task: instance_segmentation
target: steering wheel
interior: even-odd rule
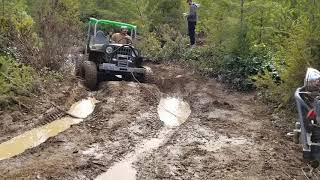
[[[129,41],[128,45],[129,44],[130,46],[133,42],[131,39],[127,38],[123,38],[119,40],[115,43],[118,43],[119,45],[120,41],[125,40]]]

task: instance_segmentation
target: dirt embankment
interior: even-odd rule
[[[73,102],[86,95],[93,96],[100,101],[93,114],[83,122],[73,127],[35,148],[28,150],[22,154],[10,159],[0,161],[0,177],[6,179],[93,179],[125,158],[128,154],[136,152],[145,140],[164,136],[158,146],[137,155],[137,159],[133,162],[133,166],[136,171],[136,179],[140,180],[187,179],[290,179],[301,177],[302,173],[301,168],[304,164],[301,159],[300,148],[292,143],[290,139],[285,137],[285,133],[274,127],[271,122],[272,118],[264,106],[255,100],[254,95],[232,92],[214,80],[201,77],[194,73],[174,65],[151,65],[154,76],[149,79],[149,83],[140,85],[134,82],[116,81],[102,82],[98,92],[88,92],[76,83],[56,89],[56,94],[50,98],[58,103],[68,106]],[[13,114],[2,113],[1,136],[0,142],[2,142],[29,129],[43,124],[43,117],[38,115],[44,113],[53,106],[48,103],[43,103],[40,99],[35,113],[19,114],[18,118]],[[187,121],[180,126],[170,128],[169,133],[163,133],[166,128],[164,123],[160,121],[157,111],[157,107],[161,96],[174,96],[185,100],[191,106],[191,114]],[[61,95],[61,99],[56,97]]]

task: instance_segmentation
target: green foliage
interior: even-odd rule
[[[261,71],[263,67],[263,63],[260,59],[256,57],[250,58],[244,58],[238,57],[226,56],[222,61],[221,63],[220,72],[219,72],[221,80],[230,84],[236,88],[240,90],[246,90],[244,91],[252,90],[253,88],[253,82],[249,79],[248,79],[250,76],[258,74],[260,70]]]
[[[24,55],[29,53],[37,41],[37,36],[34,30],[34,22],[31,16],[27,14],[27,9],[25,0],[14,0],[10,1],[2,1],[3,13],[0,12],[0,48],[6,48],[9,46],[13,46],[21,48],[21,51]]]
[[[182,1],[174,0],[176,1],[168,0],[149,0],[149,5],[147,9],[148,15],[148,19],[151,20],[151,29],[155,29],[159,28],[162,24],[169,24],[171,28],[172,27],[179,30],[182,30],[183,20],[183,16]]]
[[[154,33],[149,33],[144,36],[142,40],[137,43],[137,48],[142,52],[143,56],[147,57],[150,60],[155,61],[159,60],[159,58],[161,50],[161,43],[156,36],[156,34]]]
[[[188,40],[182,36],[179,32],[175,30],[168,25],[162,25],[164,26],[160,26],[158,33],[149,33],[145,36],[142,39],[138,44],[137,47],[141,50],[143,55],[147,57],[149,59],[154,61],[175,60],[182,59],[187,49],[186,45]]]
[[[180,35],[179,35],[175,38],[177,39],[167,39],[162,49],[162,51],[160,51],[160,54],[159,59],[166,60],[174,60],[181,59],[186,51],[187,49],[186,45],[187,39],[184,38]]]
[[[0,30],[0,48],[3,48],[9,46],[7,45],[9,40],[8,36],[9,30],[9,23],[10,23],[8,19],[3,17],[2,15],[0,18],[0,25],[1,23]]]
[[[203,47],[191,49],[187,49],[184,54],[183,59],[188,63],[195,67],[200,71],[206,75],[214,76],[218,76],[219,72],[221,68],[221,64],[222,52],[218,49],[212,46],[205,46],[207,47]]]
[[[3,107],[9,103],[11,98],[20,95],[26,96],[33,92],[35,86],[35,80],[37,79],[37,75],[34,69],[29,66],[26,66],[22,64],[15,62],[15,60],[10,57],[6,55],[0,55],[0,95],[1,93],[0,100],[0,107]]]
[[[272,81],[273,75],[272,73],[265,73],[256,78],[256,84],[264,98],[272,102],[285,105],[289,103],[293,102],[293,94],[297,87],[302,86],[307,67],[319,69],[320,65],[319,61],[320,57],[319,50],[320,52],[320,37],[319,24],[320,20],[319,18],[320,12],[319,8],[314,8],[319,6],[319,1],[305,2],[299,1],[299,2],[286,4],[288,5],[287,11],[285,13],[288,20],[291,17],[295,21],[283,21],[287,23],[281,26],[281,28],[287,26],[287,31],[285,36],[283,36],[276,47],[277,52],[273,55],[273,62],[280,75],[282,82],[281,84]]]
[[[286,104],[292,100],[293,90],[302,84],[305,71],[307,67],[320,68],[320,0],[305,1],[289,0],[284,1],[272,0],[221,0],[217,1],[195,0],[201,5],[198,11],[199,20],[196,31],[201,34],[204,45],[191,50],[187,46],[188,40],[185,36],[186,28],[186,21],[181,14],[188,11],[188,6],[185,0],[56,0],[52,1],[34,0],[6,0],[1,2],[5,8],[0,13],[0,49],[14,48],[23,55],[22,62],[30,64],[39,69],[46,67],[57,72],[45,73],[54,79],[59,79],[59,69],[70,46],[76,45],[83,41],[86,32],[84,24],[91,17],[127,22],[138,26],[138,38],[137,47],[141,50],[143,55],[154,61],[168,61],[179,60],[196,66],[199,70],[215,76],[241,90],[247,90],[257,87],[263,97],[269,101]]]
[[[79,15],[80,15],[80,5],[78,1],[74,0],[45,1],[41,0],[28,0],[29,10],[33,16],[36,26],[37,33],[41,39],[39,50],[36,61],[37,61],[35,66],[39,69],[46,67],[52,70],[58,70],[64,60],[68,50],[70,47],[76,44],[79,44],[79,40],[81,36],[80,30],[82,25]]]
[[[113,0],[93,0],[89,1],[85,0],[80,0],[81,18],[82,22],[87,22],[89,17],[94,17],[100,19],[107,19],[119,21],[126,22],[137,25],[141,33],[148,33],[149,31],[158,30],[162,24],[168,24],[176,29],[182,30],[184,27],[184,20],[182,15],[183,13],[183,8],[182,3],[186,1],[159,0],[119,0],[121,1]]]
[[[27,12],[27,6],[25,0],[14,0],[10,1],[4,0],[6,1],[2,1],[2,11],[0,11],[0,53],[4,52],[10,52],[11,55],[14,56],[17,61],[31,65],[35,65],[37,64],[35,60],[36,56],[33,55],[37,52],[37,47],[39,43],[39,39],[34,29],[35,23],[33,19]]]

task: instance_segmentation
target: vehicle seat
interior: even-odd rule
[[[108,42],[107,38],[104,33],[104,32],[100,30],[98,31],[97,31],[95,40],[95,44],[106,44]]]

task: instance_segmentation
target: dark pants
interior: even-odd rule
[[[190,38],[190,45],[194,45],[195,43],[195,32],[196,22],[192,22],[188,21],[188,34]]]

